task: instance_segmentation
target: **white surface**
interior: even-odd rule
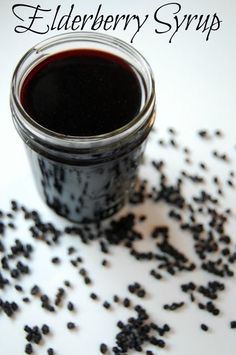
[[[106,311],[101,304],[91,301],[88,295],[93,290],[100,295],[101,299],[111,299],[115,292],[122,297],[129,296],[135,304],[141,300],[127,293],[127,284],[137,280],[148,290],[148,297],[141,302],[158,324],[170,323],[172,330],[167,337],[167,348],[154,350],[154,354],[185,355],[236,355],[236,333],[229,328],[229,321],[236,318],[235,296],[236,288],[235,278],[225,281],[226,288],[217,303],[222,311],[220,317],[214,317],[208,313],[199,311],[195,304],[190,304],[187,295],[181,293],[179,285],[193,279],[200,284],[216,278],[198,269],[193,273],[182,273],[174,277],[165,274],[164,281],[155,281],[148,274],[152,263],[139,263],[128,255],[128,250],[121,247],[113,247],[107,258],[111,264],[109,268],[100,267],[103,257],[96,242],[88,246],[81,245],[79,241],[67,236],[59,246],[51,249],[39,242],[35,243],[35,255],[32,265],[32,278],[24,278],[23,285],[26,291],[36,282],[52,297],[65,279],[70,279],[74,287],[67,297],[79,308],[73,316],[64,308],[54,316],[42,310],[36,300],[29,305],[25,305],[19,301],[22,309],[13,320],[0,313],[0,355],[20,355],[24,353],[24,324],[41,324],[46,321],[51,327],[54,333],[40,346],[34,346],[35,354],[45,354],[48,347],[52,345],[58,355],[93,355],[98,354],[99,343],[103,341],[110,346],[115,344],[116,320],[128,318],[133,312],[115,304],[112,311]],[[236,124],[235,115],[236,109],[235,90],[236,74],[235,65],[236,59],[235,22],[236,4],[234,0],[220,1],[181,1],[182,9],[180,14],[217,14],[222,20],[221,29],[212,33],[208,42],[205,41],[205,35],[198,31],[181,29],[169,44],[170,33],[158,35],[154,31],[156,24],[153,18],[153,12],[165,2],[128,0],[123,3],[107,0],[102,2],[103,10],[108,14],[127,13],[149,14],[148,22],[135,37],[133,45],[148,59],[154,71],[157,85],[157,107],[158,113],[156,122],[157,136],[153,133],[150,138],[146,153],[146,163],[153,158],[159,159],[163,158],[167,163],[167,173],[171,180],[182,169],[187,167],[182,153],[171,148],[164,149],[155,143],[160,138],[169,137],[166,130],[168,126],[175,127],[178,133],[177,139],[183,148],[187,144],[193,151],[192,160],[196,163],[189,167],[197,173],[199,161],[204,161],[209,165],[209,178],[217,174],[225,181],[230,170],[235,170],[235,138]],[[1,208],[5,210],[9,208],[9,201],[14,198],[27,206],[38,209],[46,219],[60,225],[64,223],[49,210],[39,198],[34,185],[22,142],[14,129],[9,108],[9,91],[11,76],[15,65],[27,49],[43,39],[56,34],[55,30],[45,35],[39,35],[31,33],[20,34],[14,33],[14,27],[20,22],[12,15],[11,6],[16,2],[10,1],[0,2],[0,31],[1,41],[0,74],[0,106],[1,120],[0,126],[1,138],[0,142],[1,160],[0,193]],[[144,227],[146,236],[142,246],[148,249],[153,245],[147,234],[154,225],[169,223],[172,243],[199,264],[197,257],[193,252],[193,240],[180,231],[177,224],[168,218],[168,208],[161,204],[154,206],[150,204],[138,209],[141,213],[147,213],[149,217]],[[84,265],[93,280],[93,287],[85,286],[75,270],[70,267],[65,249],[73,243],[85,261]],[[235,190],[225,186],[225,198],[222,202],[224,206],[233,208],[234,213],[227,231],[235,239],[235,229],[236,195]],[[217,128],[222,129],[224,137],[204,142],[196,136],[196,129],[207,128],[212,132]],[[77,11],[83,13],[94,13],[101,2],[81,0],[76,6]],[[212,158],[210,152],[215,149],[228,152],[232,158],[230,164],[225,164]],[[178,301],[185,300],[187,306],[176,312],[163,311],[163,303]],[[125,31],[121,30],[107,32],[129,42],[133,32],[131,27]],[[33,243],[22,224],[18,229],[16,234],[8,235],[9,240],[18,236]],[[140,174],[154,183],[156,179],[156,174],[153,169],[143,167]],[[39,1],[29,3],[55,9],[57,1]],[[73,319],[79,326],[77,331],[68,332],[65,323]],[[61,265],[55,266],[51,265],[50,260],[55,254],[63,258]],[[14,294],[10,291],[2,296],[20,300],[20,293]],[[205,333],[198,328],[202,322],[209,325],[210,331]],[[186,189],[187,199],[193,192],[193,186],[190,182]],[[65,13],[72,3],[60,1]]]

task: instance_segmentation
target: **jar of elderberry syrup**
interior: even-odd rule
[[[91,222],[111,216],[123,206],[134,187],[137,172],[144,150],[146,139],[153,125],[155,117],[155,91],[152,70],[143,56],[130,45],[121,40],[108,35],[88,32],[74,32],[55,36],[36,45],[23,56],[16,67],[12,80],[10,102],[14,125],[25,144],[30,163],[38,191],[48,206],[58,214],[74,222]]]

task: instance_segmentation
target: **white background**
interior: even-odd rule
[[[221,315],[216,318],[205,312],[199,312],[196,305],[191,305],[186,296],[180,292],[179,285],[194,278],[198,283],[205,283],[212,278],[199,269],[192,275],[184,274],[174,277],[167,276],[163,281],[158,282],[146,275],[151,265],[136,263],[122,247],[114,248],[109,256],[110,266],[107,270],[100,266],[103,256],[99,251],[97,242],[85,248],[78,240],[67,238],[55,250],[36,242],[35,259],[33,263],[33,277],[22,282],[26,290],[36,282],[44,284],[45,292],[53,294],[65,279],[70,279],[75,286],[68,297],[78,306],[78,310],[73,316],[65,309],[52,316],[41,309],[35,300],[28,306],[20,302],[22,310],[13,321],[0,312],[0,355],[20,355],[24,353],[24,324],[41,324],[45,321],[52,326],[53,334],[40,346],[35,346],[35,354],[45,354],[48,347],[53,346],[59,355],[94,355],[99,353],[98,349],[101,341],[114,346],[117,320],[127,318],[132,312],[116,305],[111,312],[105,311],[101,305],[91,302],[88,295],[93,289],[104,299],[111,299],[114,292],[127,297],[126,285],[135,280],[143,284],[148,291],[148,296],[142,303],[155,320],[161,324],[168,322],[172,327],[172,331],[167,338],[167,349],[160,349],[154,354],[187,355],[236,355],[236,334],[229,327],[229,321],[236,318],[235,293],[235,279],[226,280],[226,290],[220,298]],[[139,1],[128,0],[124,2],[108,1],[89,1],[81,0],[75,4],[75,13],[86,14],[94,14],[101,2],[103,14],[137,14],[142,17],[148,13],[149,18],[136,36],[132,45],[144,55],[151,65],[155,74],[157,97],[157,114],[156,125],[158,138],[152,133],[145,157],[147,162],[152,158],[162,158],[166,160],[170,177],[175,176],[177,171],[186,167],[183,155],[170,148],[164,149],[156,144],[159,138],[168,139],[167,128],[174,127],[178,133],[178,140],[182,146],[188,145],[194,152],[193,159],[196,163],[192,170],[198,171],[198,163],[203,160],[208,164],[211,176],[216,174],[226,180],[229,171],[235,169],[236,121],[235,117],[236,107],[235,91],[236,75],[235,65],[236,61],[236,26],[235,22],[236,4],[234,0],[180,1],[182,8],[179,14],[180,21],[185,14],[212,15],[216,13],[222,21],[220,30],[211,33],[209,41],[206,41],[206,34],[195,30],[194,25],[187,30],[181,28],[169,44],[171,31],[165,34],[155,34],[157,24],[153,17],[155,10],[167,1]],[[0,1],[0,33],[1,43],[0,66],[0,143],[1,159],[0,194],[1,208],[5,210],[9,208],[9,202],[13,197],[27,206],[38,209],[46,219],[60,225],[64,222],[46,207],[40,199],[36,191],[22,142],[14,128],[9,107],[9,97],[11,77],[15,66],[22,55],[36,43],[59,32],[52,31],[43,36],[29,32],[20,34],[14,32],[14,27],[20,22],[12,13],[11,8],[15,1]],[[166,206],[160,204],[156,207],[146,206],[137,210],[149,216],[145,231],[151,230],[154,224],[169,223],[173,244],[197,261],[192,244],[187,237],[183,236],[177,225],[168,219]],[[66,248],[74,242],[85,262],[85,267],[89,270],[94,281],[92,289],[87,288],[73,271],[66,260]],[[205,142],[197,137],[196,130],[206,128],[212,133],[217,127],[225,133],[222,139],[215,139]],[[67,1],[39,1],[27,1],[31,5],[40,4],[42,8],[55,9],[59,3],[62,7],[62,11],[65,15],[72,3]],[[214,149],[228,152],[231,157],[230,166],[212,159],[210,152]],[[162,309],[163,303],[184,300],[187,306],[177,312],[170,313]],[[129,42],[136,29],[130,25],[125,32],[121,28],[107,32]],[[225,199],[223,204],[235,210],[236,198],[235,190],[225,187]],[[65,325],[69,319],[79,323],[79,330],[69,333]],[[55,254],[65,258],[62,264],[56,267],[51,266],[50,259]],[[140,172],[155,183],[154,170],[144,168]],[[228,231],[235,240],[235,227],[236,223],[234,214]],[[203,321],[211,327],[209,333],[202,332],[199,326]],[[29,238],[22,225],[17,232],[22,239]],[[166,18],[174,25],[173,16],[170,11]],[[149,249],[148,231],[143,247]],[[186,192],[190,196],[193,187],[188,185]],[[15,297],[9,290],[9,297]],[[140,301],[133,296],[133,302]],[[17,237],[9,234],[9,239]]]

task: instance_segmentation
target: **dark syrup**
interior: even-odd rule
[[[132,120],[140,112],[142,95],[141,84],[135,72],[127,62],[111,54],[95,50],[71,50],[50,56],[35,66],[29,73],[22,85],[20,99],[23,106],[32,119],[45,128],[64,135],[81,136],[94,136],[110,132],[122,127]],[[32,149],[27,146],[32,168],[40,194],[48,205],[58,214],[74,222],[89,222],[102,219],[112,215],[122,207],[134,185],[139,164],[144,150],[146,136],[142,133],[133,135],[120,144],[111,145],[100,151],[95,150],[79,151],[70,155],[68,151],[58,154],[56,150],[46,149],[42,151],[38,148]]]
[[[141,102],[141,93],[140,84],[136,74],[129,64],[124,60],[112,54],[98,50],[88,49],[75,49],[54,54],[45,59],[33,68],[26,78],[22,86],[20,99],[23,106],[32,119],[42,126],[52,131],[66,135],[79,136],[93,136],[111,132],[125,125],[129,122],[137,115],[140,110]]]

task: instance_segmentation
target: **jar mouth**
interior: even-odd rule
[[[29,137],[39,142],[59,147],[81,149],[88,147],[106,145],[120,141],[124,138],[137,131],[146,124],[148,119],[152,116],[150,113],[154,111],[155,99],[154,76],[151,67],[141,53],[125,42],[115,37],[104,34],[88,32],[70,32],[72,33],[60,34],[52,37],[39,43],[27,51],[25,55],[20,60],[16,67],[12,77],[10,102],[13,115],[13,121],[19,131],[22,130],[28,132]],[[136,116],[131,119],[128,123],[112,131],[106,133],[95,135],[67,135],[53,131],[39,124],[27,113],[22,104],[20,98],[20,92],[22,83],[34,66],[52,54],[46,51],[59,45],[68,44],[70,41],[71,48],[75,48],[76,43],[82,44],[79,48],[82,49],[86,47],[82,43],[87,43],[86,48],[94,49],[98,48],[101,44],[108,48],[102,51],[113,53],[111,49],[120,52],[128,58],[134,58],[136,64],[129,63],[133,68],[138,77],[143,93],[144,98],[140,110]],[[152,126],[154,121],[154,117],[149,124]],[[27,60],[31,62],[26,65]],[[116,55],[121,57],[121,53]],[[18,74],[23,70],[23,74]],[[55,53],[61,51],[58,49]]]

